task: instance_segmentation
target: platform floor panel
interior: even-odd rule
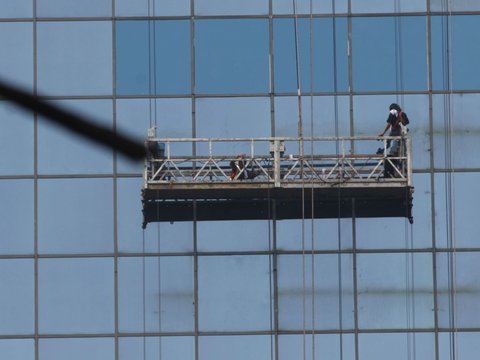
[[[163,221],[249,220],[270,219],[283,219],[318,218],[379,217],[411,217],[412,194],[413,189],[405,185],[395,187],[379,187],[341,188],[337,187],[313,189],[309,188],[266,188],[205,189],[201,191],[197,189],[160,189],[154,190],[144,189],[143,196],[144,223]]]

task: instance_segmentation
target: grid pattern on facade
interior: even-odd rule
[[[0,354],[2,358],[35,359],[87,358],[96,359],[245,359],[331,358],[336,359],[475,359],[480,329],[477,307],[479,288],[475,273],[480,248],[472,215],[479,199],[475,189],[480,166],[474,155],[479,148],[477,121],[480,87],[476,60],[480,51],[476,37],[480,7],[468,1],[416,0],[366,1],[297,1],[296,18],[290,0],[220,1],[213,0],[147,1],[0,0],[0,45],[5,51],[0,60],[0,75],[61,106],[92,116],[101,123],[143,138],[153,125],[163,137],[245,137],[298,136],[299,108],[307,136],[374,136],[384,128],[389,103],[400,103],[411,119],[410,132],[413,142],[414,224],[395,218],[277,220],[273,212],[271,220],[151,224],[143,233],[140,194],[143,167],[46,124],[41,117],[20,111],[7,101],[0,99],[0,192],[2,199],[0,206]],[[324,152],[339,151],[335,144]]]

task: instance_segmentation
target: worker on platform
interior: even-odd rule
[[[406,135],[408,131],[406,126],[410,123],[408,117],[406,113],[402,111],[401,107],[397,103],[392,103],[389,107],[389,115],[387,119],[387,123],[385,129],[377,136],[384,136],[387,131],[390,130],[389,136],[399,136]],[[399,156],[400,144],[400,139],[391,140],[389,139],[386,144],[388,151],[388,156],[393,156],[391,157]],[[385,166],[385,171],[384,173],[385,177],[390,177],[394,176],[394,170],[391,164],[386,161]],[[385,150],[382,148],[377,149],[377,154],[382,154]]]
[[[245,166],[245,154],[238,154],[235,160],[230,161],[231,172],[230,175],[230,180],[238,179],[242,180],[244,179],[248,179],[248,174],[247,170]]]

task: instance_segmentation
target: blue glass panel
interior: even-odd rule
[[[372,219],[360,218],[356,219],[356,223],[357,247],[361,249],[397,249],[428,248],[432,247],[432,231],[431,198],[430,175],[426,174],[414,174],[413,180],[413,184],[415,188],[412,213],[413,213],[414,221],[412,228],[408,224],[406,218],[376,218],[374,227],[372,224]],[[411,236],[413,231],[414,237]]]
[[[360,17],[352,19],[352,49],[353,71],[353,90],[358,91],[389,91],[412,90],[425,90],[427,86],[426,45],[426,36],[418,36],[426,33],[426,17],[409,17]]]
[[[224,221],[202,222],[197,223],[197,231],[198,251],[238,251],[269,250],[269,245],[273,239],[269,239],[270,232],[269,227],[269,221]]]
[[[478,139],[480,128],[477,118],[480,110],[480,94],[447,94],[445,95],[433,95],[432,103],[433,107],[433,125],[434,159],[436,168],[476,168],[480,167],[480,159],[475,156],[470,156],[470,154],[477,154],[480,150],[480,143]]]
[[[79,258],[75,259],[39,259],[38,266],[39,333],[55,333],[59,334],[66,333],[112,333],[114,329],[114,273],[113,258]]]
[[[124,132],[134,137],[143,142],[147,134],[147,129],[156,125],[156,136],[164,138],[168,137],[173,138],[192,138],[192,103],[191,99],[175,98],[177,99],[157,99],[152,101],[145,99],[123,99],[117,100],[117,127],[119,131]],[[144,163],[134,162],[121,156],[120,155],[117,167],[117,171],[123,173],[143,173]],[[181,145],[175,145],[175,148],[187,149],[189,154],[191,154],[192,143],[185,143]]]
[[[454,332],[443,332],[438,334],[439,344],[439,360],[447,360],[455,357],[458,359],[475,359],[478,355],[480,351],[480,332],[462,332],[456,331]]]
[[[204,98],[196,100],[196,115],[197,137],[204,138],[213,138],[217,137],[230,138],[265,137],[270,136],[271,121],[270,118],[270,105],[269,98],[263,97],[254,97],[250,98]],[[218,154],[221,148],[227,154],[250,153],[250,143],[234,144],[217,144],[213,151]],[[207,152],[207,144],[200,144],[201,151]]]
[[[297,14],[310,14],[311,10],[310,4],[312,6],[312,10],[313,14],[334,13],[346,13],[348,10],[348,0],[322,1],[324,0],[296,0],[296,10],[295,10]],[[293,1],[291,0],[272,0],[273,12],[275,14],[294,14]]]
[[[40,117],[38,125],[38,172],[41,174],[83,174],[96,173],[111,174],[113,170],[113,156],[112,151],[105,147],[93,143],[48,121],[44,118]],[[94,123],[98,123],[100,126],[113,129],[112,112],[112,100],[63,100],[52,102],[56,105],[84,116]]]
[[[436,359],[435,354],[435,335],[432,333],[405,333],[359,334],[359,359],[380,360],[387,359],[397,360],[401,360],[413,358],[419,359],[432,360]]]
[[[428,95],[402,95],[398,96],[386,95],[366,95],[362,96],[354,96],[353,101],[353,109],[355,136],[376,136],[384,130],[387,122],[389,107],[390,103],[398,103],[408,116],[410,123],[408,127],[412,143],[412,160],[414,169],[428,169],[430,165],[430,141],[429,118],[429,99]],[[375,152],[378,147],[382,147],[381,143],[377,141],[367,142],[356,142],[357,146],[355,150],[366,154]]]
[[[430,0],[431,4],[430,5],[432,11],[471,11],[480,10],[480,4],[475,0],[458,0],[446,2],[443,0]]]
[[[432,66],[434,85],[434,89],[476,90],[480,89],[480,76],[478,72],[478,63],[476,60],[480,55],[480,45],[477,40],[476,33],[480,19],[480,15],[458,15],[450,17],[432,17]]]
[[[0,343],[0,357],[11,360],[35,360],[35,341],[32,339],[10,339],[6,340],[1,338]]]
[[[480,173],[457,173],[450,176],[446,174],[436,174],[435,178],[436,230],[436,245],[441,248],[456,247],[472,247],[476,248],[480,247],[480,241],[476,221],[472,221],[472,217],[476,212],[480,200],[480,196],[479,192],[471,190],[476,188],[480,177]],[[452,230],[451,226],[453,226],[453,233],[451,238],[447,240],[447,233]],[[450,189],[452,197],[449,197],[447,189]],[[450,181],[450,187],[446,187]],[[448,221],[452,221],[451,225]]]
[[[349,102],[349,98],[345,96],[339,96],[335,97],[327,96],[317,96],[313,97],[307,96],[302,96],[302,118],[303,132],[305,136],[311,136],[313,127],[313,136],[350,136]],[[275,97],[275,136],[281,136],[298,137],[298,124],[299,120],[298,97],[281,97]],[[310,151],[308,142],[305,146],[306,152]],[[332,146],[328,146],[324,149],[332,151]],[[338,116],[338,132],[336,128],[336,119]]]
[[[240,2],[236,0],[195,0],[195,15],[266,15],[269,11],[269,0],[244,0]]]
[[[142,224],[143,220],[140,190],[143,185],[143,179],[139,178],[133,179],[118,179],[118,186],[117,190],[118,198],[118,248],[120,252],[143,252],[143,237],[145,237],[145,252],[161,252],[165,253],[178,252],[189,252],[193,251],[193,224],[189,222],[161,223],[149,223],[145,230],[142,230]]]
[[[0,254],[32,254],[34,249],[34,185],[32,180],[2,180],[0,183],[0,194],[2,194],[2,201],[0,201],[0,217],[2,220],[0,223],[0,233],[2,237],[2,241],[0,241]]]
[[[34,297],[34,263],[32,259],[9,260],[4,259],[0,261],[0,272],[1,276],[0,287],[0,292],[2,295],[0,303],[0,335],[10,335],[33,334],[34,330]]]
[[[411,12],[421,12],[426,11],[426,4],[427,0],[380,0],[352,0],[351,3],[352,8],[352,12],[357,13],[388,13]]]
[[[55,180],[39,180],[38,187],[38,233],[39,243],[38,247],[40,253],[80,253],[113,252],[113,183],[111,179],[57,179]]]
[[[111,16],[112,12],[112,5],[111,0],[84,0],[80,1],[72,0],[36,0],[37,12],[37,16],[42,17],[78,17],[107,16]]]
[[[123,332],[180,332],[194,331],[194,284],[193,257],[175,257],[120,258],[118,263],[119,285],[119,329]]]
[[[32,17],[33,12],[33,8],[32,1],[34,0],[18,0],[14,1],[8,0],[0,0],[0,18],[13,18]]]
[[[112,95],[112,26],[110,21],[85,21],[71,22],[41,22],[37,23],[38,45],[38,83],[39,93],[53,95]]]
[[[174,336],[176,337],[166,337],[162,338],[156,337],[149,337],[143,338],[135,337],[119,338],[119,360],[134,360],[143,359],[147,360],[168,359],[195,359],[195,341],[194,337]]]
[[[58,360],[68,359],[73,360],[81,360],[85,359],[96,360],[115,360],[115,342],[113,338],[75,338],[70,339],[41,339],[39,342],[39,359]]]
[[[224,19],[222,20],[197,20],[195,26],[195,59],[196,91],[200,93],[266,93],[269,88],[269,35],[268,20],[262,19]]]
[[[314,336],[314,344],[312,344],[312,336],[310,332],[306,336],[300,335],[279,335],[279,359],[296,359],[304,357],[306,359],[330,359],[355,360],[355,339],[353,335],[349,334],[338,335],[336,334],[323,334]],[[314,349],[315,355],[312,354]]]
[[[139,21],[116,21],[116,61],[117,95],[125,95],[170,94],[182,94],[191,92],[190,22],[186,20],[164,20],[155,22]]]
[[[312,246],[316,250],[325,250],[348,249],[352,249],[352,223],[351,219],[314,219],[312,231],[312,219],[306,218],[303,224],[304,232],[303,239],[304,243],[303,246],[306,251],[311,250]],[[282,220],[276,222],[277,228],[276,234],[277,238],[277,249],[282,250],[302,250],[302,220]]]
[[[304,327],[324,330],[345,329],[353,328],[354,324],[353,314],[354,308],[353,298],[352,255],[344,255],[340,257],[334,254],[322,255],[314,255],[312,265],[312,254],[304,255],[283,255],[278,257],[278,267],[279,325],[281,330],[294,330],[301,331]],[[305,310],[305,323],[302,315]]]
[[[480,304],[478,300],[480,293],[480,281],[476,271],[480,258],[480,254],[476,252],[455,252],[451,253],[437,253],[437,290],[439,323],[439,327],[446,328],[476,328],[480,327]]]
[[[405,328],[432,328],[434,323],[433,302],[433,288],[432,261],[431,254],[425,253],[411,254],[394,253],[388,254],[357,254],[358,305],[359,311],[358,315],[359,327],[363,329],[371,329],[390,328],[394,329]]]
[[[299,59],[300,59],[298,66],[300,75],[301,88],[303,92],[314,91],[332,92],[336,90],[345,92],[348,88],[348,59],[347,55],[348,45],[347,18],[315,18],[311,24],[309,19],[301,18],[298,22],[297,30]],[[295,38],[295,27],[293,19],[275,19],[274,24],[274,60],[275,92],[297,92],[297,72]],[[309,54],[313,46],[313,57]],[[335,36],[332,34],[335,27]],[[312,31],[312,39],[309,38]]]
[[[251,359],[262,360],[269,360],[273,358],[272,337],[265,335],[243,335],[239,336],[199,336],[199,360],[224,360],[222,359],[237,360]]]
[[[190,0],[119,0],[115,0],[115,11],[117,16],[183,16],[190,15]]]
[[[0,123],[2,130],[0,133],[0,167],[0,175],[20,175],[33,174],[34,142],[34,122],[33,115],[18,108],[6,101],[0,101]]]
[[[5,81],[8,81],[17,86],[20,86],[31,92],[33,88],[33,27],[32,23],[18,22],[0,22],[0,48],[4,49],[8,49],[8,56],[0,56],[0,78]],[[3,5],[0,5],[0,9],[4,9]],[[0,1],[0,4],[4,3],[6,1]],[[11,3],[17,4],[17,1]],[[2,10],[0,10],[1,15]]]
[[[198,274],[198,295],[199,327],[200,331],[225,331],[248,330],[267,330],[271,329],[270,312],[274,303],[270,293],[270,280],[269,257],[262,255],[256,256],[205,256],[199,257]]]

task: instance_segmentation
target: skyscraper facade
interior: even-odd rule
[[[155,128],[158,136],[180,138],[299,136],[300,118],[305,136],[375,136],[384,129],[390,103],[398,103],[408,115],[413,146],[414,224],[403,218],[352,218],[238,221],[208,221],[152,223],[142,230],[141,191],[143,166],[53,125],[37,114],[22,110],[0,97],[0,358],[9,359],[53,360],[58,359],[341,359],[370,360],[385,359],[468,360],[478,358],[480,332],[478,263],[480,258],[475,216],[480,194],[475,188],[480,171],[476,154],[479,149],[480,75],[478,71],[480,3],[467,0],[83,0],[0,0],[0,78],[58,105],[143,141],[149,128]]]

